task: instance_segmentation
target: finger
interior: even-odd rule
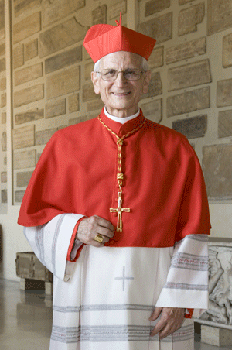
[[[160,337],[163,338],[169,335],[174,332],[181,327],[184,317],[183,309],[169,308],[162,308],[162,315],[160,320],[156,325],[151,334],[152,336],[158,333],[160,333]]]
[[[109,237],[103,236],[101,237],[103,237],[103,241],[101,242],[99,242],[94,239],[96,237],[96,233],[91,239],[91,240],[90,244],[95,246],[98,247],[105,245],[103,244],[109,242]]]
[[[172,329],[168,323],[160,332],[159,335],[160,340],[164,339],[165,338],[174,332],[175,330],[173,327]]]
[[[160,332],[160,339],[162,339],[177,331],[179,329],[180,329],[182,324],[180,323],[174,322],[176,323],[167,323],[166,327]]]
[[[99,225],[103,227],[107,228],[113,232],[115,229],[111,222],[107,220],[96,215],[93,216],[97,219],[98,226]]]
[[[166,321],[166,320],[161,318],[157,323],[153,330],[152,329],[151,336],[155,336],[154,335],[159,333],[159,332],[165,328],[167,322]]]
[[[104,235],[103,242],[101,243],[105,243],[109,242],[110,238],[109,238],[105,236]]]
[[[92,238],[90,244],[95,246],[96,247],[101,247],[105,245],[103,244],[109,241],[109,238],[107,237],[101,236],[103,237],[103,241],[101,242],[99,242],[94,239],[96,236],[96,235],[93,237]]]
[[[175,332],[179,329],[180,329],[182,325],[182,321],[180,321],[170,320],[167,324],[165,328],[160,332],[160,339],[162,339]]]
[[[106,237],[112,238],[114,236],[114,232],[113,232],[107,228],[103,227],[98,225],[96,230],[97,232],[98,233]]]
[[[148,319],[150,321],[155,321],[159,316],[162,310],[162,307],[156,307],[152,314]]]
[[[89,244],[95,247],[100,248],[98,247],[103,247],[104,245],[103,241],[102,243],[101,243],[94,240],[92,240]]]

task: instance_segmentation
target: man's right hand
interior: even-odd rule
[[[104,245],[104,243],[109,241],[109,239],[113,237],[115,228],[114,227],[111,223],[111,222],[107,220],[96,215],[83,219],[80,223],[78,227],[77,234],[77,239],[78,239],[83,243],[97,247]],[[104,238],[103,242],[101,243],[98,242],[94,240],[94,239],[97,234],[101,234]]]

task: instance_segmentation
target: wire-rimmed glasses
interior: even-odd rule
[[[124,79],[134,81],[139,80],[144,72],[145,71],[143,71],[139,69],[128,69],[121,71],[120,71],[113,69],[103,69],[103,70],[96,73],[102,74],[101,75],[102,79],[106,81],[115,81],[117,78],[119,73],[122,73],[124,78]]]

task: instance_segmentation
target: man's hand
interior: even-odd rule
[[[108,242],[110,238],[114,237],[114,232],[115,228],[114,227],[109,221],[96,215],[94,215],[81,221],[78,227],[77,234],[77,238],[83,243],[97,247],[103,246],[105,242]],[[103,242],[101,243],[95,241],[94,239],[97,234],[101,234],[104,238]]]
[[[162,339],[166,337],[174,332],[180,328],[183,322],[186,308],[179,308],[163,307],[165,308],[160,307],[156,307],[154,311],[149,319],[149,321],[155,321],[159,316],[161,312],[162,312],[160,320],[158,321],[153,330],[151,333],[151,336],[155,336],[154,335],[159,333],[159,338]]]

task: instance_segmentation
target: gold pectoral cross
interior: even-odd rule
[[[117,233],[118,232],[122,232],[122,212],[130,212],[130,208],[122,208],[122,192],[118,192],[118,208],[110,208],[110,212],[117,212],[118,214]]]
[[[100,116],[99,114],[98,118],[100,122],[111,134],[115,136],[117,140],[118,152],[117,166],[118,170],[117,176],[119,192],[118,190],[118,208],[110,208],[110,212],[114,212],[119,214],[118,215],[117,232],[122,232],[122,212],[130,212],[131,208],[122,208],[122,187],[124,186],[123,182],[124,178],[124,174],[122,172],[122,147],[124,144],[124,140],[133,134],[134,134],[140,130],[145,124],[146,123],[146,119],[144,117],[142,122],[136,127],[132,130],[120,137],[112,130],[102,121]]]

